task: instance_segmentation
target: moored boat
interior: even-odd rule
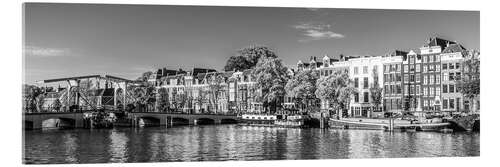
[[[277,117],[276,115],[260,114],[244,114],[240,116],[241,124],[252,125],[270,125],[274,124],[277,119]]]
[[[298,128],[300,127],[304,127],[304,123],[306,119],[308,119],[309,118],[305,115],[281,115],[277,118],[282,118],[276,120],[275,123],[276,126],[285,127],[294,127]]]

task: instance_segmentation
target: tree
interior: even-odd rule
[[[261,57],[270,58],[277,58],[276,53],[266,46],[252,46],[244,48],[243,48],[237,51],[237,55],[233,56],[230,57],[227,62],[224,68],[225,71],[232,71],[236,70],[241,71],[246,69],[250,69],[255,67]]]
[[[34,85],[32,85],[24,84],[23,86],[24,98],[24,106],[25,112],[37,112],[37,107],[36,100],[37,102],[37,97],[43,93],[43,91],[38,87]]]
[[[374,106],[377,111],[379,110],[379,106],[382,102],[382,95],[383,89],[379,84],[378,71],[377,73],[376,69],[373,69],[373,74],[372,72],[373,78],[373,83],[372,87],[368,90],[370,91],[370,95],[372,102]]]
[[[149,78],[150,78],[153,73],[154,72],[148,71],[146,72],[144,72],[141,76],[137,78],[137,81],[140,81],[147,82]]]
[[[168,110],[169,107],[168,92],[166,88],[159,88],[157,91],[156,108],[159,112],[164,112],[162,111]]]
[[[187,102],[187,97],[186,93],[182,92],[178,92],[175,97],[175,101],[177,105],[176,108],[177,110],[181,109],[181,112],[182,110],[185,106],[185,105]]]
[[[272,114],[276,112],[277,109],[281,107],[280,105],[283,98],[285,94],[285,86],[289,78],[287,72],[287,68],[282,64],[282,60],[277,58],[269,57],[261,57],[255,68],[252,72],[252,74],[256,79],[256,86],[259,91],[256,95],[258,101],[262,102],[264,107]]]
[[[198,91],[198,96],[196,97],[194,97],[195,102],[198,104],[199,111],[198,112],[202,113],[202,104],[205,102],[206,90],[202,89],[204,88],[199,88]]]
[[[347,72],[343,71],[335,71],[332,75],[322,78],[317,82],[317,89],[315,93],[317,97],[321,98],[327,102],[332,105],[333,109],[337,112],[337,116],[341,119],[343,113],[338,111],[340,110],[348,109],[351,97],[357,90],[353,87],[353,81],[349,77]]]
[[[315,94],[317,88],[316,85],[318,78],[319,80],[319,75],[317,71],[315,70],[305,70],[300,72],[289,80],[288,81],[285,87],[285,89],[287,92],[288,96],[293,97],[295,102],[300,105],[302,110],[304,109],[311,110],[312,108],[310,107],[315,107],[315,105],[310,105],[312,104],[310,103],[315,104],[317,98]]]
[[[226,71],[243,71],[243,70],[251,68],[250,65],[250,64],[244,56],[231,56],[227,61],[225,66],[224,69]]]
[[[147,86],[141,85],[139,86],[132,86],[128,87],[131,91],[132,94],[131,95],[133,98],[133,102],[136,108],[142,108],[140,109],[146,108],[147,111],[149,111],[153,110],[155,101],[156,101],[155,92],[155,88],[151,86]]]
[[[59,99],[56,99],[53,103],[52,105],[53,109],[57,112],[59,112],[61,107],[62,107],[62,105]]]
[[[36,108],[38,112],[42,112],[43,110],[43,106],[45,102],[45,94],[44,93],[40,94],[40,95],[36,97]]]
[[[480,94],[480,60],[479,58],[480,52],[475,50],[470,50],[472,51],[465,52],[465,60],[463,63],[464,73],[463,71],[464,76],[457,80],[457,89],[464,94],[464,96],[472,100],[472,102],[471,107],[473,112],[475,112],[475,101],[479,98]]]
[[[218,111],[218,104],[220,92],[223,90],[224,86],[224,76],[223,76],[219,73],[214,73],[208,81],[210,96],[210,103],[212,107],[213,109],[214,107],[214,112],[217,113]]]

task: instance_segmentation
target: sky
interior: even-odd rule
[[[228,58],[236,54],[239,49],[255,45],[264,45],[272,48],[288,67],[295,67],[298,60],[308,60],[312,55],[321,58],[325,55],[336,58],[339,54],[358,56],[372,56],[383,55],[395,49],[406,50],[420,48],[430,37],[439,37],[458,42],[468,49],[480,49],[479,11],[435,11],[413,10],[387,10],[312,8],[239,7],[146,5],[63,4],[25,3],[24,8],[24,45],[23,56],[24,83],[32,84],[39,80],[82,75],[107,74],[130,79],[135,79],[146,71],[152,71],[162,67],[188,70],[195,67],[222,70]]]

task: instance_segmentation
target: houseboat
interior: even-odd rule
[[[306,115],[279,115],[277,120],[275,121],[275,125],[281,127],[304,127],[305,124],[304,123],[307,118],[308,120],[308,116]]]
[[[241,121],[243,125],[251,125],[268,126],[289,127],[303,127],[305,121],[308,117],[309,116],[303,115],[284,115],[280,114],[276,115],[272,115],[252,114],[243,114],[240,118]]]
[[[275,121],[277,120],[277,116],[276,115],[260,114],[244,114],[240,116],[241,124],[250,125],[258,125],[269,126],[274,125]]]

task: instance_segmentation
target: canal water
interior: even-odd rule
[[[24,151],[23,156],[24,163],[30,164],[61,163],[156,162],[181,161],[212,161],[235,160],[278,160],[309,159],[384,158],[407,157],[480,156],[480,133],[465,132],[459,133],[417,132],[388,132],[372,130],[305,129],[294,129],[232,125],[204,125],[202,126],[182,126],[170,128],[160,127],[136,128],[54,130],[37,130],[25,131]]]

